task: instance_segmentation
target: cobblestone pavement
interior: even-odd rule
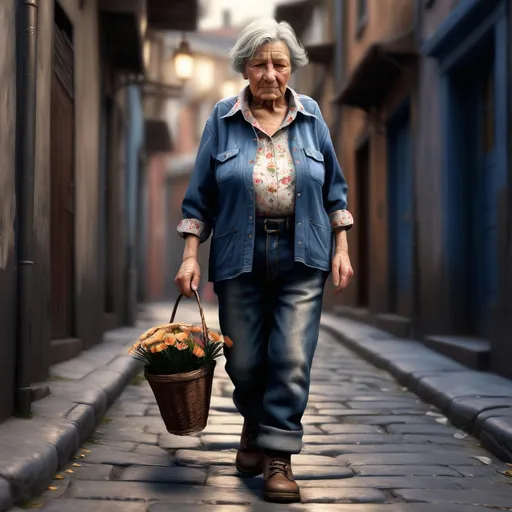
[[[440,413],[397,384],[388,374],[373,367],[335,341],[327,333],[322,333],[314,366],[309,405],[304,419],[305,443],[303,453],[292,459],[295,473],[301,485],[303,503],[296,505],[277,505],[264,503],[261,496],[262,478],[242,479],[236,473],[234,462],[242,421],[231,401],[232,388],[220,360],[216,373],[210,419],[207,429],[195,437],[175,437],[166,432],[150,388],[142,377],[135,380],[108,413],[90,441],[83,446],[74,463],[57,475],[51,489],[25,506],[51,512],[162,512],[166,511],[185,512],[309,511],[314,512],[431,512],[433,508],[443,512],[479,512],[485,510],[512,510],[512,479],[499,473],[509,469],[479,447],[477,441],[451,426]],[[207,316],[211,328],[216,326],[216,311],[209,311]]]

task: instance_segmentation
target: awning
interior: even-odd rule
[[[336,103],[342,104],[367,110],[382,103],[393,85],[401,75],[403,63],[417,56],[417,48],[414,33],[412,29],[407,35],[396,39],[372,44],[368,49],[359,63],[353,71],[348,81],[335,99]]]
[[[99,5],[101,20],[101,28],[105,41],[106,50],[109,60],[115,68],[121,71],[132,73],[140,73],[144,71],[142,26],[146,15],[146,0],[100,0]]]
[[[301,37],[310,23],[313,14],[314,6],[317,0],[297,0],[299,1],[290,2],[276,5],[274,17],[279,21],[287,21],[291,25],[298,37]]]
[[[147,0],[147,15],[148,27],[152,29],[159,30],[192,31],[197,30],[197,22],[199,11],[198,0]]]
[[[147,119],[145,122],[145,149],[147,154],[162,153],[172,152],[174,148],[167,122],[163,120],[155,119]]]

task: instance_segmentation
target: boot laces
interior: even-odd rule
[[[288,478],[288,469],[289,463],[286,459],[280,458],[273,458],[269,464],[269,469],[270,477],[277,475],[275,474],[280,474]]]

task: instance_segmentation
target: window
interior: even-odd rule
[[[367,23],[368,19],[368,9],[367,0],[357,0],[357,9],[356,14],[357,18],[356,27],[356,37],[360,37]]]

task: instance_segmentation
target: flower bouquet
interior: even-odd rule
[[[223,346],[232,346],[231,339],[207,328],[199,295],[195,292],[203,325],[192,325],[174,322],[178,305],[183,296],[178,297],[169,323],[153,327],[141,335],[135,344],[130,348],[129,353],[144,364],[144,374],[151,387],[168,432],[177,435],[188,435],[202,431],[206,427],[210,405],[213,377],[216,359],[221,353]]]

